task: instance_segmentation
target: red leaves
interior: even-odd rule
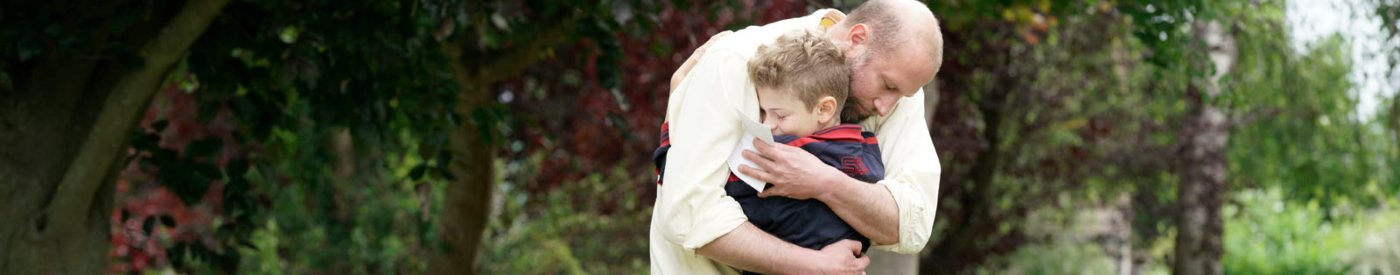
[[[187,204],[164,184],[157,181],[161,168],[142,164],[143,160],[153,157],[144,153],[129,162],[116,183],[117,206],[111,217],[111,242],[108,272],[134,272],[169,265],[165,246],[175,243],[195,243],[214,244],[212,218],[222,212],[222,183],[215,179],[209,181],[210,186],[196,204]],[[191,142],[212,138],[222,140],[223,145],[216,158],[195,161],[212,162],[216,167],[223,168],[234,158],[240,157],[244,150],[230,135],[236,128],[226,109],[220,108],[207,123],[201,123],[199,104],[192,93],[188,93],[172,85],[156,96],[140,123],[145,132],[159,136],[158,148],[185,153],[185,149]],[[157,122],[163,122],[164,127],[157,127]]]
[[[635,21],[622,24],[622,29],[612,30],[615,46],[592,39],[583,39],[568,47],[555,49],[556,58],[542,61],[519,77],[495,87],[498,92],[509,90],[516,94],[516,100],[506,103],[521,122],[507,140],[523,142],[522,152],[512,152],[509,144],[503,151],[508,159],[522,160],[534,153],[544,153],[545,157],[532,187],[532,192],[546,192],[562,183],[579,179],[589,174],[607,173],[619,165],[626,165],[626,171],[650,171],[648,158],[658,142],[657,133],[667,107],[669,76],[691,52],[713,34],[724,30],[742,27],[733,25],[739,22],[765,23],[805,15],[808,8],[802,1],[772,1],[761,7],[751,1],[728,7],[723,3],[695,4],[683,9],[666,3],[654,16],[654,24],[641,36],[629,34],[642,27]],[[619,61],[621,73],[620,89],[613,91],[605,87],[599,79],[607,76],[603,67]],[[539,83],[547,94],[543,99],[520,95],[529,93],[527,82]],[[572,70],[583,79],[576,86],[565,80]],[[652,177],[638,173],[635,184],[649,183]],[[610,46],[622,52],[609,54]],[[612,60],[607,57],[618,55],[621,60]]]

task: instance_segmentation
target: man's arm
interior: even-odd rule
[[[727,234],[696,250],[698,254],[740,269],[765,274],[861,274],[869,264],[869,258],[861,254],[862,243],[852,240],[844,240],[831,244],[819,251],[803,248],[783,241],[746,222]]]
[[[722,32],[712,35],[706,42],[695,49],[691,54],[673,74],[670,81],[670,86],[668,91],[675,91],[680,84],[702,57],[711,43],[734,32],[726,30]]]
[[[886,165],[886,178],[875,185],[860,182],[848,177],[799,148],[780,144],[768,146],[758,145],[759,152],[745,152],[745,157],[755,162],[759,167],[740,167],[742,171],[774,185],[759,196],[781,196],[799,199],[815,198],[825,203],[847,223],[877,244],[884,244],[876,248],[907,254],[920,252],[931,234],[935,214],[940,168],[937,156],[923,117],[922,89],[912,97],[902,98],[889,117],[872,119],[883,123],[875,127],[882,149],[882,158]]]
[[[921,88],[915,95],[901,98],[890,116],[883,120],[881,125],[871,125],[874,120],[868,121],[864,126],[875,130],[882,149],[882,157],[886,165],[886,178],[878,182],[878,186],[885,187],[893,198],[898,210],[898,242],[884,243],[876,248],[904,254],[911,254],[920,252],[928,242],[933,228],[937,206],[941,165],[925,119],[924,92]]]
[[[668,153],[663,182],[658,188],[658,198],[654,211],[664,222],[659,230],[664,238],[689,250],[694,250],[733,230],[748,220],[739,205],[724,192],[723,185],[728,176],[726,150],[715,148],[732,148],[740,136],[738,129],[738,115],[734,110],[743,102],[736,102],[743,94],[745,75],[722,69],[744,63],[741,58],[732,53],[711,53],[702,58],[691,73],[672,94],[668,104],[668,120],[670,124],[671,148]]]
[[[754,141],[758,152],[749,151],[743,152],[744,156],[759,165],[758,169],[746,166],[740,167],[741,171],[774,185],[760,193],[760,197],[778,196],[799,199],[817,199],[828,205],[844,221],[876,244],[896,243],[899,236],[899,211],[894,198],[888,189],[879,185],[870,184],[851,178],[834,167],[827,165],[808,152],[797,147],[781,144],[770,144],[760,141]]]

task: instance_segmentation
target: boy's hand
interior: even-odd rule
[[[683,79],[702,57],[710,44],[719,39],[732,33],[732,31],[724,31],[711,36],[706,42],[697,48],[693,52],[681,66],[674,72],[670,82],[670,88],[668,91],[674,92]]]
[[[759,193],[759,197],[781,196],[800,200],[807,199],[823,199],[834,190],[835,185],[840,184],[849,177],[832,166],[827,165],[810,153],[799,148],[783,144],[770,144],[755,138],[754,144],[758,152],[746,151],[742,153],[745,158],[755,163],[758,167],[741,166],[740,171],[757,179],[774,185]]]

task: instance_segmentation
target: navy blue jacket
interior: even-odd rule
[[[819,249],[845,238],[861,241],[863,251],[868,250],[870,244],[868,239],[842,220],[825,204],[817,200],[799,200],[783,197],[760,198],[757,191],[743,182],[736,176],[731,174],[725,186],[726,193],[738,202],[751,223],[757,227],[786,241],[809,249]],[[776,136],[775,141],[804,149],[827,164],[837,168],[855,179],[871,183],[883,179],[884,169],[875,135],[869,132],[862,132],[859,125],[844,124],[822,130],[806,137]],[[664,173],[666,154],[670,147],[667,125],[662,125],[661,146],[653,153],[653,160],[656,164],[658,177],[657,183],[662,184],[660,175]],[[732,150],[732,148],[716,148],[716,150]]]

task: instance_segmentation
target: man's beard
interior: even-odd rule
[[[872,115],[869,108],[863,104],[854,96],[848,96],[841,114],[841,123],[861,123]]]
[[[859,101],[855,93],[855,87],[851,87],[850,91],[843,105],[844,107],[840,116],[842,123],[861,123],[872,115],[871,108]],[[856,78],[859,71],[865,68],[872,57],[872,53],[868,51],[855,58],[847,60],[851,67],[852,74],[851,78],[852,82],[856,82]]]

